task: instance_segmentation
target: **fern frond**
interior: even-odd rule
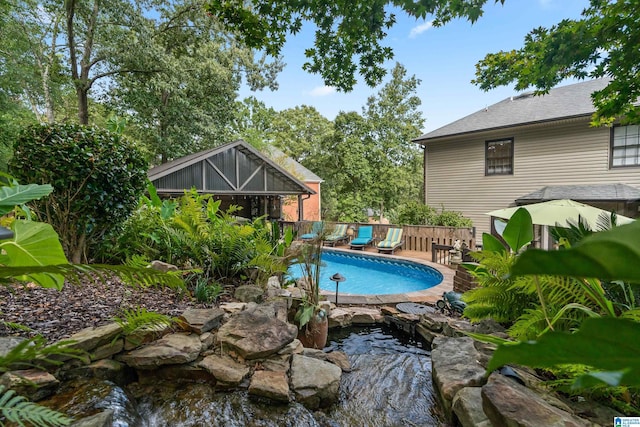
[[[137,254],[135,255],[131,255],[133,256],[127,258],[124,264],[125,265],[129,267],[136,268],[147,268],[150,264],[149,260],[146,256]]]
[[[122,317],[114,317],[114,321],[122,327],[124,336],[130,335],[136,331],[143,329],[160,329],[169,327],[179,319],[151,311],[148,311],[144,308],[135,308],[133,309],[126,309],[122,310]]]
[[[517,320],[507,331],[508,335],[520,341],[532,340],[537,338],[540,334],[547,326],[546,318],[543,311],[539,307],[534,309],[526,309],[522,315]]]
[[[586,306],[577,303],[563,304],[546,306],[553,330],[568,332],[575,330],[582,322],[585,318],[598,316],[598,314]],[[511,327],[508,331],[509,335],[519,340],[529,340],[536,339],[541,335],[550,329],[543,311],[540,306],[526,310]]]
[[[48,346],[45,339],[41,336],[37,336],[22,341],[0,358],[0,372],[6,372],[10,370],[31,368],[34,367],[45,369],[47,365],[53,365],[57,366],[63,364],[57,356],[62,356],[67,359],[72,358],[80,358],[85,352],[69,347],[75,342],[70,340],[60,341]]]
[[[0,320],[0,324],[8,329],[18,331],[23,331],[28,332],[32,330],[32,329],[27,326],[17,323],[5,321]]]
[[[46,427],[69,426],[74,420],[61,413],[29,401],[25,397],[18,395],[12,390],[6,390],[4,386],[0,386],[0,412],[7,421],[23,426],[27,423],[40,427]],[[0,424],[3,425],[2,420],[0,420]]]
[[[633,308],[635,309],[628,310],[624,312],[619,316],[623,318],[634,320],[638,322],[640,322],[640,308]]]

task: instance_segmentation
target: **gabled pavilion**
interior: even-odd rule
[[[187,190],[194,188],[201,194],[213,194],[216,199],[222,200],[221,208],[225,209],[232,204],[241,206],[240,216],[253,218],[265,215],[270,219],[280,219],[282,214],[282,201],[284,197],[294,195],[298,197],[298,218],[303,219],[303,202],[316,192],[283,168],[243,140],[238,140],[234,142],[183,157],[155,167],[149,170],[148,176],[161,197],[181,196]]]

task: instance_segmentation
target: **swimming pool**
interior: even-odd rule
[[[326,291],[335,292],[335,282],[330,281],[330,277],[338,272],[347,279],[339,285],[339,294],[376,295],[400,294],[428,289],[441,283],[443,279],[442,273],[428,266],[408,261],[387,258],[383,257],[323,249],[320,288]],[[295,279],[302,275],[299,264],[291,267],[290,273]]]

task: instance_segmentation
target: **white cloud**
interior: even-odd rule
[[[433,21],[428,21],[411,29],[409,36],[410,38],[414,38],[418,36],[420,34],[428,30],[433,27]]]
[[[323,86],[320,86],[316,87],[309,92],[310,95],[314,97],[320,97],[329,95],[335,93],[336,91],[335,87],[331,86],[325,86],[327,85]]]

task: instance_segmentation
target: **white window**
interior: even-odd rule
[[[640,166],[640,125],[630,125],[628,126],[617,126],[613,128],[613,133],[611,149],[611,167]]]

